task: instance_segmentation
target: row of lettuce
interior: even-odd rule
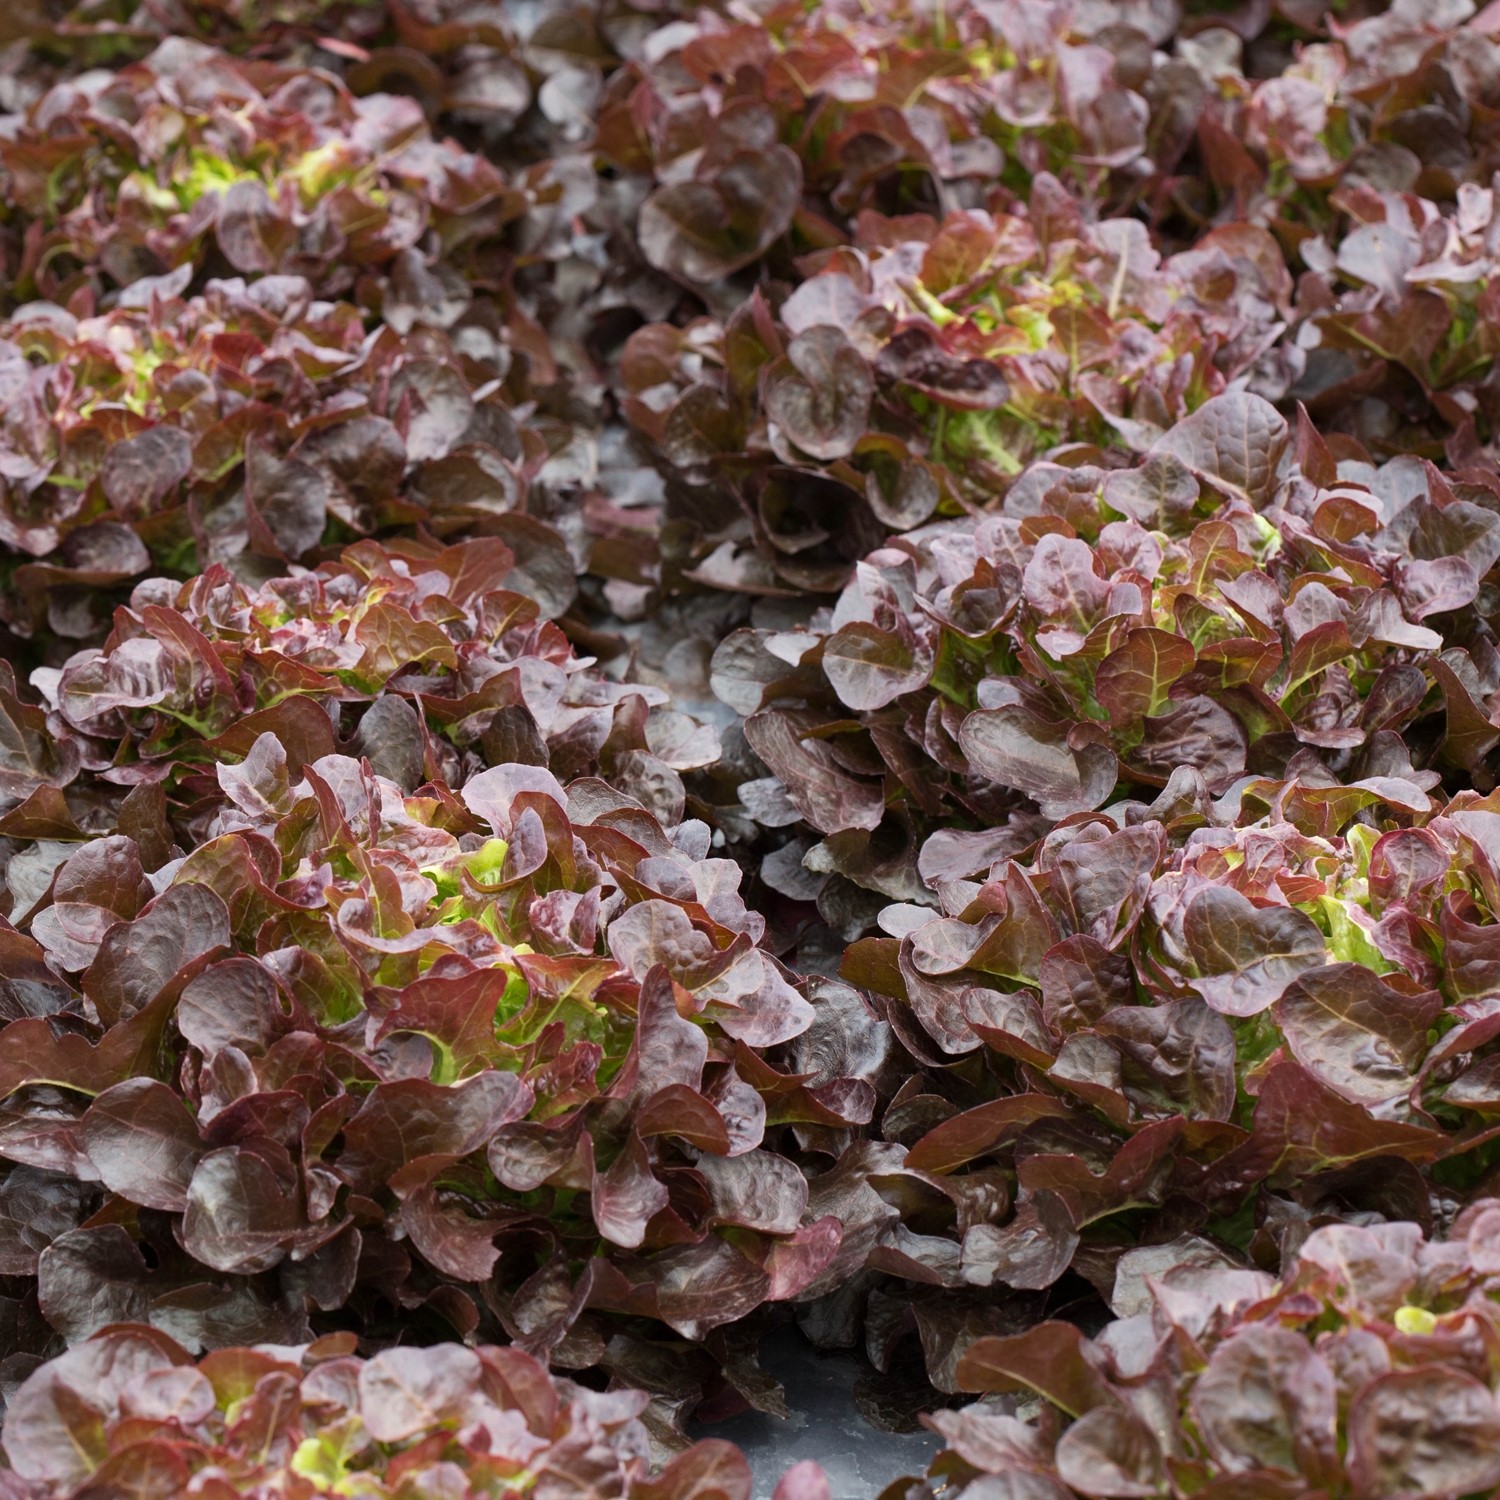
[[[1460,0],[1366,8],[987,3],[644,11],[627,6],[392,4],[63,8],[25,17],[0,60],[0,575],[0,1006],[0,1384],[8,1398],[0,1497],[536,1495],[749,1500],[744,1457],[683,1435],[692,1414],[786,1410],[756,1345],[789,1318],[819,1347],[858,1347],[896,1387],[922,1366],[929,1419],[948,1446],[890,1498],[1466,1496],[1495,1487],[1500,1076],[1499,477],[1493,455],[1500,20]],[[799,1465],[777,1500],[829,1500],[826,1479]]]
[[[1291,1500],[1310,1493],[1366,1496],[1489,1494],[1500,1480],[1500,1433],[1494,1370],[1500,1203],[1486,1199],[1464,1211],[1439,1243],[1410,1223],[1328,1225],[1313,1231],[1276,1280],[1189,1238],[1129,1251],[1121,1260],[1112,1300],[1117,1319],[1092,1340],[1070,1322],[1042,1321],[1023,1333],[977,1339],[958,1368],[969,1387],[998,1397],[932,1417],[946,1444],[926,1480],[898,1479],[883,1493],[891,1500],[929,1500],[934,1494],[1052,1500],[1194,1494],[1217,1500]],[[197,1360],[164,1333],[140,1326],[109,1330],[52,1361],[23,1385],[9,1407],[6,1446],[15,1468],[0,1475],[7,1500],[47,1500],[66,1494],[369,1496],[616,1495],[638,1500],[749,1500],[753,1481],[744,1457],[724,1441],[702,1440],[651,1476],[645,1392],[592,1390],[554,1377],[516,1346],[393,1348],[359,1359],[351,1335],[330,1335],[297,1349],[221,1349]],[[782,1475],[772,1500],[831,1500],[827,1477],[807,1460]]]
[[[484,535],[499,515],[524,511],[558,528],[594,603],[623,614],[690,584],[770,596],[829,592],[887,535],[978,508],[1039,455],[1126,461],[1217,394],[1243,390],[1308,411],[1358,453],[1471,460],[1494,426],[1492,118],[1500,97],[1500,27],[1464,0],[1407,0],[1367,19],[1319,20],[1297,54],[1261,56],[1234,29],[1170,4],[771,7],[759,20],[589,10],[580,3],[527,15],[396,5],[288,13],[277,43],[229,52],[191,33],[153,37],[159,6],[107,22],[87,7],[7,49],[0,134],[4,455],[0,539],[28,571],[6,595],[6,623],[20,636],[84,641],[104,623],[88,596],[162,569],[184,577],[223,560],[270,569],[399,525]],[[617,403],[661,473],[624,455],[604,414]],[[233,42],[235,8],[206,13],[209,34]],[[1296,33],[1296,4],[1271,29]]]

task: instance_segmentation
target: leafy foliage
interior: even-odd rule
[[[860,215],[852,244],[803,261],[819,266],[773,311],[756,295],[722,324],[702,320],[682,329],[652,325],[635,334],[622,355],[626,414],[689,483],[735,486],[761,557],[721,554],[689,576],[710,582],[734,560],[746,588],[837,589],[857,556],[884,533],[986,506],[1034,458],[1070,444],[1093,444],[1097,463],[1150,450],[1179,419],[1230,390],[1284,396],[1302,367],[1300,349],[1278,341],[1290,312],[1291,280],[1269,233],[1243,224],[1217,228],[1193,249],[1163,260],[1144,225],[1132,218],[1086,223],[1055,177],[1043,173],[1032,187],[1025,215],[962,211],[945,217]]]
[[[657,1500],[714,1494],[729,1500],[749,1500],[751,1478],[744,1458],[726,1442],[705,1441],[680,1454],[659,1476],[650,1477],[644,1394],[627,1390],[602,1394],[548,1375],[544,1367],[514,1348],[392,1348],[365,1360],[354,1356],[352,1335],[335,1335],[299,1348],[224,1348],[196,1362],[179,1344],[150,1328],[125,1326],[99,1334],[31,1374],[11,1399],[4,1447],[12,1469],[0,1482],[13,1500],[55,1500],[126,1487],[141,1496],[311,1496],[320,1494],[493,1496],[528,1489],[558,1497],[626,1496]]]
[[[9,131],[0,155],[9,221],[20,233],[9,256],[16,267],[14,294],[64,302],[77,290],[98,292],[216,259],[243,275],[305,275],[323,296],[350,291],[361,273],[374,274],[428,236],[450,256],[504,228],[526,211],[526,198],[487,160],[431,136],[421,109],[413,99],[383,93],[356,99],[329,74],[277,64],[247,64],[187,39],[168,38],[147,58],[114,72],[95,71],[57,84]]]
[[[54,306],[33,305],[8,325],[0,354],[11,374],[4,410],[6,490],[0,528],[10,549],[49,561],[18,574],[17,583],[33,601],[33,616],[51,602],[50,628],[64,637],[87,636],[86,592],[157,566],[191,574],[248,553],[279,564],[325,555],[325,541],[422,523],[437,533],[496,531],[526,505],[528,484],[549,458],[544,442],[524,439],[501,392],[513,348],[471,317],[467,291],[428,272],[417,251],[398,258],[396,278],[413,298],[403,306],[390,290],[382,331],[371,337],[352,303],[315,301],[310,283],[298,276],[210,282],[203,295],[182,296],[185,274],[132,285],[107,315],[78,319]]]
[[[1405,812],[1427,813],[1427,793],[1445,772],[1492,785],[1485,760],[1493,749],[1490,628],[1469,607],[1497,557],[1493,475],[1474,470],[1454,485],[1415,461],[1335,460],[1302,416],[1294,432],[1261,397],[1226,392],[1172,427],[1134,468],[1036,462],[1020,476],[992,515],[922,526],[869,555],[835,605],[799,629],[743,628],[717,647],[712,682],[721,699],[747,716],[747,736],[785,793],[776,799],[751,782],[741,795],[752,815],[786,826],[785,802],[825,838],[803,857],[811,869],[902,900],[932,903],[935,882],[974,875],[1028,846],[1045,827],[1025,807],[1053,821],[1101,808],[1119,796],[1174,805],[1183,778],[1215,795],[1241,786],[1246,775],[1344,789],[1349,802],[1319,834],[1389,793]]]
[[[216,789],[215,767],[242,761],[262,732],[276,736],[293,768],[349,748],[410,791],[431,776],[459,783],[494,760],[549,764],[565,777],[605,770],[624,793],[641,796],[675,824],[687,798],[681,773],[713,761],[719,751],[713,730],[669,709],[660,688],[614,682],[588,666],[550,619],[573,597],[573,562],[558,535],[529,516],[496,517],[497,534],[450,545],[359,543],[320,568],[247,587],[220,564],[185,585],[158,578],[138,585],[101,647],[87,648],[33,675],[51,713],[23,702],[9,684],[1,793],[10,836],[74,839],[109,828],[111,812],[132,789],[161,789],[184,803]],[[210,810],[181,829],[185,848],[195,844]]]
[[[1234,1264],[1191,1237],[1135,1251],[1121,1261],[1112,1296],[1119,1319],[1092,1341],[1066,1323],[1045,1322],[1020,1335],[973,1344],[958,1371],[967,1389],[1020,1392],[1037,1397],[1028,1420],[986,1403],[928,1419],[948,1443],[931,1472],[946,1494],[1024,1493],[1050,1497],[1152,1495],[1415,1494],[1452,1497],[1489,1492],[1500,1479],[1493,1368],[1479,1353],[1493,1337],[1495,1200],[1479,1200],[1460,1214],[1446,1243],[1429,1241],[1416,1223],[1326,1225],[1311,1232],[1278,1279]]]
[[[1492,1271],[1500,994],[1500,495],[1493,360],[1500,20],[1466,0],[1190,0],[706,5],[447,0],[17,0],[0,19],[0,1383],[10,1403],[0,1495],[424,1493],[744,1498],[749,1471],[725,1444],[690,1445],[684,1421],[786,1406],[756,1358],[762,1332],[793,1320],[816,1346],[864,1349],[860,1402],[885,1420],[984,1393],[996,1401],[931,1417],[951,1449],[910,1495],[1467,1495],[1494,1490]],[[826,1476],[799,1465],[775,1500],[830,1500]]]
[[[685,822],[668,835],[640,804],[596,779],[563,789],[545,768],[508,764],[479,773],[458,794],[431,782],[409,797],[362,762],[330,754],[291,769],[277,740],[264,732],[239,766],[218,766],[219,808],[186,856],[116,834],[68,851],[11,937],[15,1016],[0,1034],[14,1143],[5,1190],[49,1205],[40,1223],[14,1219],[9,1267],[36,1271],[42,1314],[70,1341],[111,1322],[149,1321],[194,1345],[301,1341],[320,1311],[424,1308],[466,1334],[493,1315],[527,1348],[604,1354],[595,1310],[662,1320],[690,1338],[804,1289],[837,1259],[843,1231],[767,1134],[794,1121],[854,1127],[870,1118],[871,1085],[821,1069],[778,1072],[763,1053],[808,1034],[815,1012],[758,942],[765,925],[737,896],[738,869],[708,855],[708,829]]]
[[[298,763],[334,752],[343,734],[363,735],[364,705],[387,699],[360,748],[414,786],[428,763],[456,768],[458,748],[479,740],[500,721],[536,761],[546,762],[546,738],[578,730],[586,765],[611,731],[610,708],[626,696],[585,671],[563,635],[542,613],[558,613],[572,595],[571,563],[560,541],[536,522],[520,516],[508,527],[515,550],[497,536],[442,546],[358,543],[333,562],[249,589],[220,565],[181,586],[160,578],[139,584],[102,645],[74,653],[61,669],[39,669],[34,678],[55,714],[53,731],[81,766],[114,783],[158,782],[189,767],[247,754],[258,732],[273,731]],[[712,752],[712,735],[667,751],[684,765]],[[427,735],[423,721],[450,733],[446,744]],[[599,712],[605,716],[592,735],[580,726]],[[636,718],[647,719],[645,700],[635,693]]]
[[[1194,772],[1181,772],[1156,805],[1118,804],[1109,813],[1073,818],[1040,841],[1032,864],[1003,860],[983,882],[942,881],[943,915],[890,907],[881,923],[902,937],[864,940],[848,950],[845,969],[888,994],[886,1013],[914,1066],[883,1127],[904,1146],[904,1230],[883,1270],[952,1289],[1001,1285],[1029,1291],[1051,1287],[1072,1267],[1106,1290],[1146,1211],[1177,1232],[1209,1232],[1247,1249],[1254,1231],[1273,1249],[1328,1198],[1378,1214],[1399,1203],[1427,1221],[1434,1189],[1413,1168],[1428,1165],[1454,1186],[1483,1178],[1490,1164],[1492,1001],[1480,970],[1500,931],[1476,870],[1488,867],[1492,800],[1468,792],[1420,823],[1367,786],[1326,787],[1252,780],[1215,802]],[[1415,785],[1391,780],[1389,796],[1426,801]],[[953,1356],[929,1350],[940,1384]]]

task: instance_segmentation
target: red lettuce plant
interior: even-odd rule
[[[504,391],[527,392],[527,360],[516,361],[509,337],[459,283],[442,280],[410,249],[397,257],[384,305],[385,325],[371,335],[353,304],[316,301],[305,278],[284,276],[210,283],[202,295],[180,297],[188,271],[130,286],[110,313],[80,319],[54,306],[32,305],[3,327],[0,357],[7,374],[0,424],[5,489],[0,511],[0,539],[16,553],[49,558],[47,566],[21,571],[16,582],[34,607],[19,619],[37,629],[42,607],[50,606],[49,626],[63,638],[88,633],[87,592],[157,565],[190,574],[248,553],[279,563],[319,558],[326,542],[419,523],[438,534],[505,524],[527,501],[527,483],[550,457],[543,437],[522,438]]]
[[[432,760],[432,774],[459,777],[460,755],[491,736],[492,759],[520,758],[545,763],[551,739],[568,740],[574,749],[563,774],[595,769],[600,752],[647,750],[646,726],[665,758],[684,768],[714,757],[712,735],[673,713],[649,713],[665,694],[617,685],[588,670],[551,619],[572,595],[571,560],[557,537],[529,516],[501,517],[494,524],[502,534],[441,547],[422,543],[358,543],[318,569],[246,586],[219,565],[183,585],[161,578],[139,583],[103,645],[77,652],[60,668],[38,669],[33,678],[50,706],[52,731],[71,763],[119,786],[159,780],[245,756],[258,733],[274,730],[296,765],[332,752],[350,738],[386,768],[408,766],[399,778],[414,787]],[[634,704],[610,746],[616,708],[629,698]],[[670,782],[673,772],[660,756],[641,767]],[[366,731],[366,705],[382,705]],[[526,753],[511,757],[499,753],[508,745]]]
[[[7,837],[71,840],[113,830],[128,794],[186,821],[159,832],[191,849],[214,805],[194,820],[194,800],[215,787],[215,768],[242,760],[263,731],[277,736],[293,768],[345,748],[411,790],[431,776],[457,783],[494,761],[552,762],[564,777],[605,768],[622,790],[638,793],[676,822],[687,794],[680,774],[716,759],[714,731],[666,708],[664,690],[614,682],[589,668],[546,615],[560,611],[572,591],[572,564],[557,537],[528,516],[495,519],[513,546],[494,536],[448,546],[360,543],[321,568],[247,587],[219,566],[184,586],[160,579],[140,584],[104,646],[76,652],[62,668],[38,669],[34,677],[51,710],[20,695],[8,667],[0,673],[0,812]],[[56,571],[47,579],[55,593],[72,580]]]
[[[1460,183],[1486,187],[1500,162],[1493,112],[1500,75],[1500,26],[1491,8],[1466,0],[1396,0],[1373,15],[1340,17],[1319,5],[1329,38],[1283,58],[1268,77],[1246,82],[1235,38],[1222,30],[1179,39],[1178,47],[1205,85],[1197,128],[1200,181],[1184,176],[1173,185],[1178,206],[1206,219],[1222,208],[1274,228],[1290,255],[1321,232],[1337,238],[1348,209],[1340,195],[1346,189],[1409,192],[1451,202]]]
[[[1324,432],[1349,431],[1374,451],[1448,452],[1457,463],[1485,462],[1481,446],[1496,433],[1494,302],[1497,282],[1492,188],[1465,182],[1458,186],[1456,205],[1445,212],[1434,202],[1408,194],[1347,190],[1342,196],[1357,222],[1336,241],[1308,240],[1301,247],[1302,258],[1317,274],[1303,278],[1298,342],[1306,346],[1307,365],[1302,387]]]
[[[886,1029],[852,990],[816,981],[817,1010],[759,943],[766,925],[738,896],[739,868],[711,854],[708,828],[689,821],[668,832],[638,803],[597,779],[564,788],[542,767],[513,764],[407,795],[354,759],[329,755],[292,770],[273,736],[263,733],[241,765],[219,764],[217,810],[189,853],[120,834],[74,846],[6,932],[7,1024],[0,1032],[8,1274],[36,1274],[41,1313],[70,1342],[114,1321],[147,1321],[194,1345],[300,1340],[348,1307],[373,1337],[399,1317],[470,1332],[498,1321],[521,1346],[576,1366],[606,1360],[607,1314],[662,1322],[691,1339],[848,1272],[863,1253],[858,1215],[838,1212],[859,1161],[815,1184],[776,1145],[794,1127],[825,1127],[834,1138],[871,1118]]]
[[[1491,967],[1500,957],[1500,847],[1495,799],[1464,793],[1440,811],[1411,779],[1389,776],[1343,785],[1309,776],[1281,783],[1249,778],[1215,800],[1194,771],[1179,771],[1154,804],[1119,803],[1107,815],[1074,815],[1037,843],[1031,864],[1001,858],[983,881],[939,879],[942,914],[896,905],[880,919],[891,937],[856,942],[845,955],[845,976],[887,997],[883,1010],[914,1066],[882,1117],[883,1134],[906,1150],[875,1182],[903,1217],[887,1227],[870,1265],[916,1285],[949,1289],[978,1323],[1002,1310],[973,1298],[973,1288],[1048,1289],[1072,1268],[1104,1290],[1131,1246],[1192,1229],[1247,1249],[1253,1232],[1272,1264],[1307,1213],[1357,1211],[1431,1219],[1446,1196],[1488,1182],[1495,1156],[1497,1012]],[[916,1315],[935,1382],[953,1388],[954,1314],[921,1290]]]
[[[749,1500],[752,1479],[743,1455],[723,1441],[698,1442],[653,1474],[643,1392],[598,1392],[549,1376],[544,1367],[511,1346],[395,1348],[359,1359],[351,1335],[336,1335],[299,1347],[247,1347],[218,1350],[196,1362],[180,1345],[154,1329],[127,1325],[103,1333],[36,1370],[13,1395],[9,1408],[0,1491],[8,1500],[81,1500],[84,1496],[123,1492],[159,1500],[190,1494],[212,1500],[354,1494],[412,1499],[437,1495],[465,1500],[525,1492],[560,1500],[684,1500],[712,1494],[727,1500]]]
[[[1352,455],[1340,464],[1303,419],[1294,436],[1272,407],[1252,394],[1220,395],[1168,431],[1133,469],[1037,462],[1012,484],[996,514],[921,527],[869,556],[830,614],[731,633],[715,652],[712,682],[722,699],[746,716],[745,737],[771,775],[742,783],[741,804],[768,828],[807,825],[824,838],[774,863],[777,888],[817,893],[819,876],[838,876],[900,900],[931,900],[922,883],[973,874],[1028,845],[1039,832],[1026,804],[1053,820],[1103,807],[1115,796],[1154,798],[1176,773],[1193,769],[1218,793],[1247,775],[1378,786],[1382,776],[1418,783],[1395,801],[1420,811],[1436,775],[1468,776],[1489,787],[1497,665],[1489,623],[1476,612],[1480,584],[1500,554],[1493,479],[1478,472],[1452,484],[1412,459],[1377,467]]]
[[[1131,1496],[1292,1497],[1310,1494],[1457,1497],[1492,1493],[1500,1480],[1500,1425],[1495,1396],[1496,1284],[1500,1207],[1486,1199],[1461,1212],[1445,1240],[1427,1239],[1416,1223],[1326,1225],[1312,1232],[1278,1279],[1227,1262],[1209,1247],[1187,1238],[1137,1251],[1120,1262],[1112,1298],[1119,1319],[1091,1340],[1070,1324],[1051,1320],[1014,1337],[980,1340],[966,1354],[958,1372],[968,1390],[1021,1393],[1028,1407],[987,1402],[927,1419],[948,1442],[927,1484],[893,1486],[886,1494],[1024,1495],[1053,1500]]]
[[[92,71],[57,84],[2,133],[0,154],[12,299],[37,295],[62,304],[186,265],[223,267],[247,275],[306,275],[324,297],[356,290],[362,277],[378,275],[403,251],[421,246],[458,261],[526,214],[529,198],[487,160],[433,136],[416,101],[387,93],[355,98],[330,72],[239,60],[183,38],[169,38],[147,58],[114,72]]]
[[[648,23],[619,0],[550,0],[521,17],[500,7],[468,0],[216,0],[129,0],[105,5],[94,0],[51,0],[15,7],[0,30],[0,42],[24,38],[30,47],[14,67],[13,82],[22,88],[49,74],[74,73],[92,62],[120,63],[146,54],[165,37],[192,38],[240,55],[277,60],[315,59],[318,66],[339,72],[355,93],[391,92],[415,97],[431,117],[482,132],[487,154],[511,160],[563,155],[589,133],[604,71],[617,62],[615,48],[631,49]]]
[[[643,258],[712,301],[726,300],[725,279],[785,247],[802,252],[840,242],[861,213],[928,213],[941,206],[1001,208],[1037,174],[1055,172],[1086,198],[1120,203],[1132,197],[1155,171],[1170,170],[1190,143],[1203,87],[1193,70],[1175,66],[1151,48],[1171,35],[1173,7],[1010,3],[867,7],[841,2],[816,8],[777,4],[755,22],[701,11],[695,24],[666,27],[608,82],[599,114],[598,148],[614,165],[649,184],[635,232]]]
[[[852,245],[815,257],[816,267],[775,309],[753,297],[724,325],[651,326],[635,334],[622,355],[623,412],[691,488],[679,508],[707,536],[717,515],[709,496],[730,483],[744,508],[737,532],[698,562],[689,579],[764,592],[838,587],[853,560],[888,530],[908,530],[934,517],[988,508],[1035,457],[1088,444],[1099,463],[1109,454],[1144,452],[1202,403],[1231,389],[1282,397],[1301,369],[1296,346],[1277,346],[1290,310],[1291,280],[1269,233],[1241,225],[1216,229],[1191,250],[1163,260],[1141,221],[1121,218],[1088,224],[1055,177],[1037,178],[1025,217],[965,210],[943,218],[861,216]]]

